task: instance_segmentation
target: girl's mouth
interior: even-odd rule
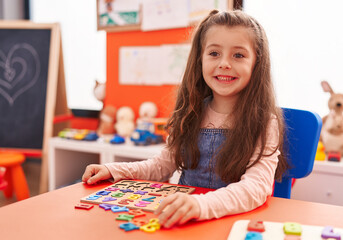
[[[228,82],[238,79],[237,77],[227,76],[216,76],[215,78],[220,81],[227,82]]]

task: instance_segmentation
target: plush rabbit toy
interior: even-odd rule
[[[343,157],[343,94],[335,93],[332,89],[328,82],[322,80],[321,84],[324,91],[331,94],[328,104],[329,110],[330,110],[329,114],[323,117],[323,124],[321,134],[321,140],[325,148],[325,153],[335,152],[339,152]]]

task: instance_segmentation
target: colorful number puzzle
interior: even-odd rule
[[[263,240],[289,240],[293,239],[294,240],[298,239],[305,240],[321,240],[325,239],[329,240],[339,240],[343,239],[343,229],[339,228],[334,228],[330,226],[319,226],[305,225],[297,223],[291,222],[283,223],[275,222],[259,221],[241,220],[235,222],[231,230],[227,240]],[[253,223],[251,226],[251,221]]]
[[[81,199],[81,203],[82,202],[97,204],[104,204],[115,205],[132,209],[140,209],[152,212],[156,210],[162,200],[169,195],[177,192],[188,193],[188,194],[192,193],[196,189],[191,187],[171,185],[166,183],[129,180],[123,180],[112,184],[94,193]]]

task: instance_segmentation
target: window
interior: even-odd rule
[[[106,82],[106,33],[103,31],[97,31],[96,0],[30,0],[31,21],[43,23],[59,22],[61,27],[64,61],[68,107],[75,109],[100,110],[103,104],[97,100],[93,95],[93,89],[96,79],[101,82]]]

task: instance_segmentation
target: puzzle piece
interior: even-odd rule
[[[143,201],[152,202],[155,201],[153,199],[157,198],[155,197],[151,197],[147,198],[141,200]]]
[[[100,195],[105,196],[111,193],[111,191],[107,191],[104,190],[97,192],[96,195]]]
[[[114,206],[116,205],[106,204],[100,204],[99,207],[102,208],[107,211],[108,210],[109,210]]]
[[[110,197],[106,197],[101,201],[104,202],[115,201],[116,199],[117,198]]]
[[[265,231],[265,227],[264,226],[263,221],[255,220],[251,220],[248,225],[247,230],[250,231],[259,232],[263,232]]]
[[[86,199],[89,200],[96,200],[102,197],[98,195],[92,195],[94,196],[90,196]]]
[[[341,235],[338,233],[334,233],[334,231],[333,227],[329,226],[328,226],[324,227],[324,228],[322,232],[321,237],[325,239],[330,239],[341,240]]]
[[[120,214],[116,219],[116,220],[129,221],[131,220],[136,216],[124,214]]]
[[[301,240],[301,237],[296,235],[285,235],[285,236],[284,240]]]
[[[119,198],[124,196],[126,194],[122,193],[118,193],[120,192],[116,193],[115,193],[110,196]]]
[[[86,204],[80,203],[78,204],[76,204],[75,207],[77,209],[82,209],[89,210],[95,206],[93,205]]]
[[[111,207],[111,211],[115,213],[122,212],[127,212],[130,210],[126,207],[115,206]]]
[[[119,225],[120,228],[125,230],[126,231],[139,230],[140,228],[140,227],[135,225],[135,224],[128,222],[130,223],[124,223]]]
[[[262,234],[258,232],[248,232],[245,237],[245,240],[262,240],[263,238],[262,239]]]
[[[140,227],[140,231],[141,229],[142,231],[150,233],[155,232],[155,231],[160,229],[160,225],[158,220],[157,218],[153,218],[149,220],[149,223]]]
[[[139,217],[147,215],[141,210],[139,209],[130,209],[128,213],[131,215],[134,215],[135,217]]]
[[[285,225],[284,226],[283,229],[285,234],[288,235],[301,235],[302,231],[301,225],[299,223],[287,222],[283,224]]]

